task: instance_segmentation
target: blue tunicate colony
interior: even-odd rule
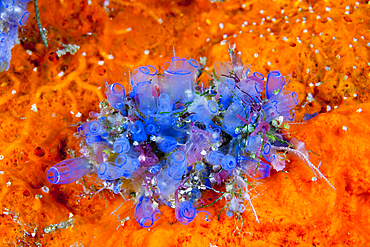
[[[8,70],[9,68],[11,57],[11,50],[18,42],[18,28],[20,25],[23,26],[25,25],[29,16],[29,12],[27,10],[27,3],[31,0],[0,0],[0,73]]]
[[[100,113],[89,113],[92,119],[80,125],[77,136],[83,139],[80,144],[81,157],[62,161],[48,170],[47,177],[52,184],[63,184],[75,181],[88,173],[96,174],[106,188],[136,202],[135,219],[143,227],[150,227],[161,216],[157,205],[165,205],[175,208],[176,219],[183,224],[189,224],[200,211],[196,209],[205,207],[202,195],[205,190],[212,190],[221,193],[226,202],[226,215],[231,216],[235,213],[239,215],[245,211],[244,201],[249,203],[258,222],[257,216],[252,205],[248,187],[252,181],[268,177],[272,168],[279,171],[285,167],[286,151],[292,151],[304,155],[285,139],[281,133],[287,126],[283,123],[294,119],[294,108],[298,103],[297,93],[285,90],[286,80],[279,71],[271,71],[266,78],[260,73],[251,71],[231,52],[232,61],[223,63],[217,62],[213,73],[209,73],[209,88],[195,82],[200,73],[197,60],[173,57],[170,62],[164,63],[162,75],[154,66],[144,66],[133,70],[129,77],[130,92],[126,94],[124,86],[120,83],[106,84],[107,102],[100,102]],[[214,184],[225,184],[225,189],[221,191],[214,189]]]

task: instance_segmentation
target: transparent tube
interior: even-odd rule
[[[163,90],[162,93],[168,94],[174,102],[180,101],[184,103],[190,102],[195,98],[195,94],[194,75],[197,69],[197,63],[192,60],[186,63],[186,59],[174,57],[171,59],[171,63],[167,63],[163,66],[165,71],[164,75],[165,79],[163,86]]]
[[[263,90],[265,86],[265,81],[264,83],[265,78],[264,75],[258,72],[254,72],[251,77],[250,75],[248,78],[248,79],[256,81],[259,85],[259,87],[261,91]]]
[[[187,64],[187,68],[190,72],[191,78],[194,79],[198,70],[199,66],[199,64],[196,60],[192,59],[189,59]]]
[[[134,155],[126,154],[121,154],[116,158],[115,163],[118,168],[125,173],[129,173],[131,174],[140,168],[140,161]]]
[[[228,171],[231,172],[236,166],[237,165],[235,157],[234,157],[231,155],[228,154],[223,158],[222,163],[221,165],[223,169]]]
[[[119,83],[115,83],[111,85],[109,85],[106,81],[106,88],[105,93],[107,97],[107,99],[110,105],[117,110],[122,110],[124,106],[125,96],[125,90],[123,86]]]
[[[116,167],[114,162],[105,162],[101,164],[100,165],[98,169],[98,178],[102,180],[114,180],[124,176],[124,174],[117,166]]]
[[[93,120],[93,121],[86,122],[81,125],[79,129],[82,130],[84,135],[86,136],[88,135],[93,136],[104,135],[106,132],[106,130],[104,126],[97,120]]]
[[[52,167],[47,171],[47,178],[50,183],[55,184],[64,184],[71,183],[75,181],[83,176],[92,170],[92,168],[85,159],[79,158],[75,158],[73,159],[68,159],[61,162],[60,162]]]
[[[212,151],[208,153],[207,158],[206,158],[209,163],[214,166],[218,165],[222,165],[222,162],[225,156],[223,153],[217,150],[216,152],[216,150],[212,150]]]
[[[130,148],[130,143],[128,139],[126,137],[122,136],[122,137],[116,139],[113,145],[113,148],[116,153],[125,153],[129,152]]]
[[[181,182],[181,179],[174,179],[169,173],[169,168],[166,168],[158,173],[157,178],[157,187],[159,188],[161,197],[166,197],[172,194],[177,189]]]
[[[295,92],[283,91],[281,93],[276,96],[276,101],[278,101],[277,107],[277,111],[280,112],[288,111],[295,107],[298,103],[299,103],[297,94]]]
[[[171,152],[175,149],[177,148],[177,142],[173,137],[167,136],[163,136],[159,138],[158,138],[156,142],[157,144],[158,149],[163,152],[167,153]]]
[[[281,73],[279,72],[281,71],[273,71],[269,72],[266,85],[266,97],[269,99],[278,93],[280,93],[286,83],[285,79]]]
[[[225,116],[223,122],[223,126],[226,132],[235,137],[237,135],[235,131],[236,127],[245,125],[243,121],[238,118],[237,115],[238,113],[242,118],[246,119],[246,112],[249,113],[249,109],[244,109],[243,105],[238,101],[236,101],[230,106],[229,106],[225,114]]]
[[[229,78],[224,81],[225,82],[220,82],[217,88],[218,92],[221,96],[226,98],[230,96],[231,92],[234,91],[235,87],[235,81],[232,79]]]
[[[132,82],[133,86],[137,85],[138,83],[146,81],[150,81],[154,84],[156,80],[157,70],[154,66],[149,65],[147,66],[142,66],[138,68],[134,69],[132,78]]]
[[[193,204],[189,201],[183,201],[177,206],[179,207],[177,211],[174,212],[177,212],[176,217],[179,222],[185,225],[186,225],[192,221],[195,217],[197,212]]]
[[[156,208],[153,205],[150,201],[149,197],[141,197],[135,209],[135,219],[140,225],[141,226],[145,228],[148,228],[152,226],[154,222],[158,220],[160,216],[160,211]]]
[[[270,168],[269,164],[268,164],[263,161],[259,161],[259,162],[250,158],[246,156],[241,156],[237,159],[240,161],[240,165],[245,173],[250,177],[253,179],[262,179],[267,177],[270,176]]]
[[[152,95],[152,85],[150,81],[143,81],[145,82],[141,82],[136,85],[135,94],[135,100],[137,105],[139,109],[144,115],[148,116],[155,113],[157,109],[157,106],[154,98]]]
[[[172,112],[173,107],[173,103],[170,96],[167,94],[162,94],[158,97],[157,104],[158,112]]]
[[[201,122],[206,124],[210,122],[213,117],[214,117],[218,110],[218,106],[216,102],[212,100],[208,100],[206,104],[202,105],[200,105],[192,111],[196,114],[194,115],[193,116],[193,120],[196,121]]]
[[[168,172],[170,176],[176,180],[180,180],[182,177],[185,171],[187,166],[187,162],[186,157],[184,153],[180,151],[175,151],[177,152],[172,153],[170,157],[167,159],[167,163],[169,167],[169,168]]]
[[[131,127],[132,139],[139,142],[141,141],[145,141],[147,139],[147,135],[145,131],[145,126],[143,122],[139,121],[135,121],[134,125]]]

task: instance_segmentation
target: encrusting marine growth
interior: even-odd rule
[[[162,66],[163,72],[150,65],[137,68],[127,75],[131,90],[127,95],[124,86],[118,83],[106,84],[107,102],[100,102],[100,113],[90,112],[91,120],[81,124],[78,129],[77,137],[82,139],[80,145],[81,157],[65,160],[51,167],[47,172],[47,179],[54,184],[72,183],[86,174],[96,174],[104,186],[94,194],[106,188],[123,197],[124,201],[131,200],[136,201],[135,219],[143,227],[151,227],[160,216],[158,205],[162,204],[175,208],[175,214],[178,221],[185,225],[189,223],[200,213],[205,212],[208,221],[209,212],[197,210],[212,205],[220,199],[225,199],[226,204],[221,210],[231,217],[236,214],[239,219],[246,208],[244,201],[251,207],[257,223],[259,222],[257,214],[253,207],[249,192],[255,185],[256,181],[270,176],[270,170],[282,171],[285,167],[287,152],[297,156],[310,167],[317,177],[324,179],[330,186],[334,188],[322,173],[309,161],[309,155],[304,143],[294,138],[290,140],[286,136],[290,122],[294,120],[294,108],[298,103],[297,93],[284,90],[287,84],[285,77],[278,71],[270,71],[266,80],[263,74],[252,71],[250,67],[244,65],[234,51],[235,48],[229,48],[231,62],[217,62],[210,78],[208,88],[196,81],[201,71],[197,60],[174,57]],[[212,190],[221,195],[212,204],[205,204],[201,197],[205,190]],[[215,189],[216,184],[224,184],[224,190]]]

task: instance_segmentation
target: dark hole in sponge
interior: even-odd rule
[[[43,148],[39,147],[38,147],[36,148],[35,148],[34,152],[37,157],[43,157],[45,154],[45,150]]]

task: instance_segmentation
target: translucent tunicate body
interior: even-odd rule
[[[213,117],[214,117],[218,110],[218,106],[216,102],[212,100],[208,100],[204,105],[200,105],[193,110],[193,113],[194,111],[195,115],[193,115],[193,120],[196,121],[201,122],[206,124],[210,122]]]
[[[228,171],[231,172],[236,166],[237,165],[235,157],[231,156],[233,155],[227,154],[223,159],[221,165],[223,169]]]
[[[281,71],[270,71],[267,78],[266,89],[266,97],[269,99],[275,95],[281,92],[283,88],[286,83],[285,79],[281,73],[279,72]]]
[[[87,160],[80,158],[75,158],[73,159],[68,159],[61,162],[60,162],[52,167],[47,171],[47,178],[50,183],[57,184],[65,184],[73,182],[80,178],[92,170],[92,167],[88,164]]]
[[[172,111],[173,107],[173,103],[171,97],[167,94],[162,94],[158,97],[157,104],[158,111],[159,113],[163,112],[170,113]]]
[[[175,151],[177,152],[172,153],[166,162],[168,167],[160,172],[157,176],[157,185],[160,190],[160,193],[162,197],[166,197],[173,193],[177,189],[181,182],[181,179],[186,170],[187,164],[187,162],[186,157],[184,153],[180,151]]]
[[[98,120],[94,120],[82,124],[79,128],[79,132],[81,132],[82,131],[85,136],[93,136],[106,135],[106,130],[104,126]]]
[[[207,160],[210,164],[214,166],[219,165],[221,166],[222,164],[222,162],[225,156],[222,152],[214,150],[213,150],[209,152],[207,156]]]
[[[129,152],[130,148],[130,144],[129,140],[125,137],[123,136],[121,137],[116,139],[114,143],[113,144],[113,148],[116,153],[125,153]]]
[[[155,113],[157,110],[157,106],[154,98],[152,95],[152,83],[149,81],[144,81],[138,83],[135,88],[135,101],[139,109],[144,115],[148,116]]]
[[[115,84],[109,85],[106,81],[106,88],[105,93],[107,97],[107,99],[110,105],[117,110],[119,110],[124,111],[125,95],[125,90],[122,84],[118,83],[113,83]]]
[[[172,194],[177,189],[181,182],[181,179],[175,179],[171,176],[169,174],[169,168],[166,168],[158,173],[157,178],[157,187],[158,187],[160,191],[160,195],[163,197],[166,197]]]
[[[270,166],[262,160],[258,161],[252,159],[246,156],[238,156],[238,161],[240,165],[245,173],[245,174],[254,179],[262,179],[267,177],[270,176]]]
[[[246,146],[246,150],[250,152],[256,152],[261,148],[262,140],[261,136],[257,134],[258,135],[252,136],[248,135]]]
[[[134,125],[131,127],[132,139],[139,142],[141,141],[145,141],[147,139],[147,135],[145,131],[145,126],[143,122],[139,121],[135,121]]]
[[[149,197],[141,197],[135,209],[135,219],[140,225],[141,226],[147,228],[152,226],[154,222],[158,220],[160,216],[160,211],[156,208],[153,205],[150,201]]]
[[[179,222],[185,225],[186,225],[192,221],[195,217],[197,212],[193,204],[189,201],[182,201],[178,206],[178,210],[176,214],[176,217]]]
[[[114,162],[105,162],[101,164],[100,165],[98,169],[98,175],[99,179],[104,180],[114,180],[124,176],[124,172],[117,167]]]
[[[134,87],[134,92],[135,90],[135,86],[139,83],[145,81],[149,81],[153,83],[153,85],[156,81],[157,70],[154,66],[150,65],[146,66],[142,66],[138,68],[134,69],[132,77],[132,83]]]
[[[1,13],[0,15],[1,19],[5,20],[8,24],[15,25],[25,25],[27,21],[29,16],[29,12],[23,6],[19,4],[14,4],[11,6],[7,4],[4,5],[9,7],[1,8]]]
[[[236,101],[231,105],[229,106],[225,114],[224,119],[222,123],[224,128],[226,132],[235,137],[237,135],[235,131],[236,127],[243,126],[245,126],[244,125],[243,121],[238,118],[237,115],[238,114],[243,118],[245,119],[247,115],[245,114],[249,113],[249,109],[246,107],[244,107],[240,101]]]
[[[285,115],[289,116],[289,111],[293,108],[298,104],[298,97],[296,93],[294,92],[283,91],[277,95],[272,96],[270,99],[262,108],[265,114],[266,122],[269,122],[278,117],[281,115]],[[288,114],[283,114],[286,113]]]
[[[131,174],[135,171],[139,169],[140,165],[140,161],[134,155],[126,154],[121,154],[116,158],[115,162],[116,166],[125,173],[129,173]]]
[[[191,59],[187,61],[186,59],[174,57],[171,59],[171,63],[168,63],[163,66],[165,71],[164,75],[165,79],[164,81],[162,93],[168,94],[174,102],[179,101],[185,103],[189,102],[193,100],[195,96],[195,90],[194,77],[199,65],[195,60]]]
[[[186,157],[184,153],[180,151],[173,152],[167,160],[167,164],[169,167],[169,172],[168,172],[170,176],[177,180],[177,179],[181,179],[185,171],[187,166],[187,162]]]
[[[173,137],[167,136],[162,136],[158,138],[156,142],[159,150],[166,153],[172,152],[177,146],[177,142]]]

